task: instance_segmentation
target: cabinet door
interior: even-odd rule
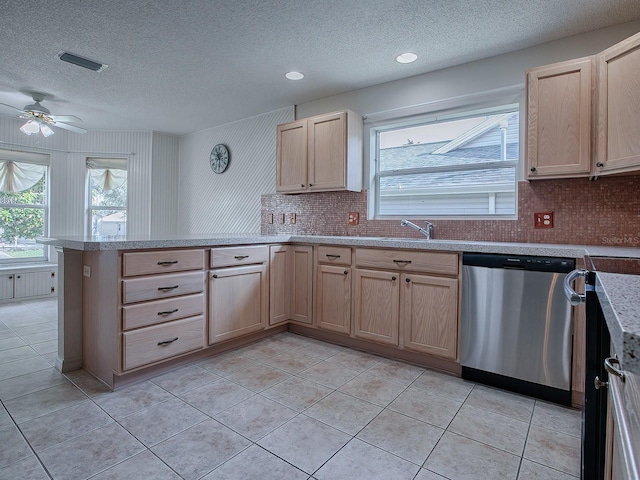
[[[419,275],[403,274],[401,280],[402,286],[400,314],[402,324],[403,340],[405,348],[431,354],[450,359],[455,359],[457,355],[458,309],[458,279],[434,277]]]
[[[0,276],[0,300],[5,300],[14,298],[14,274],[4,274]]]
[[[209,344],[229,339],[256,331],[262,330],[265,326],[268,307],[267,302],[268,289],[267,274],[267,266],[263,264],[229,268],[211,271],[209,289]]]
[[[44,271],[38,272],[21,273],[15,274],[15,298],[25,298],[35,296],[51,295],[53,293],[54,281],[54,274],[50,271]]]
[[[596,172],[605,174],[640,170],[640,34],[636,34],[599,54],[597,58],[598,68],[598,105],[596,135]]]
[[[529,179],[589,176],[591,171],[591,154],[592,62],[591,58],[584,58],[533,69],[527,72],[527,173]]]
[[[309,189],[314,191],[346,189],[346,152],[347,148],[346,137],[346,112],[340,112],[332,114],[308,118],[308,139]]]
[[[317,270],[317,283],[316,294],[317,298],[316,315],[318,328],[349,334],[351,330],[350,325],[351,313],[351,270],[349,267],[329,265],[318,265]]]
[[[291,266],[291,319],[300,322],[310,324],[312,323],[312,296],[313,264],[313,246],[304,246],[294,245],[290,246]]]
[[[354,333],[357,337],[398,346],[399,329],[399,273],[382,271],[375,271],[360,269],[355,269],[355,290]]]
[[[269,325],[274,325],[289,320],[290,316],[290,277],[289,273],[290,267],[290,258],[289,253],[291,247],[286,245],[275,245],[270,247],[269,282],[270,311],[269,320]]]
[[[308,161],[307,156],[308,152],[307,147],[307,120],[302,120],[277,126],[277,160],[276,169],[277,181],[276,190],[279,192],[299,192],[308,190],[307,180],[308,174],[307,169]]]

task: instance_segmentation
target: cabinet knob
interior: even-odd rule
[[[531,167],[530,169],[530,173],[531,171],[532,173],[536,171],[536,167]]]
[[[596,167],[601,168],[605,165],[601,162],[597,162],[596,165]]]
[[[306,186],[303,184],[301,184],[301,187],[303,188]]]
[[[392,281],[394,281],[396,280],[396,276],[392,276],[391,280],[392,278]]]
[[[312,187],[314,185],[310,183],[309,186],[310,187]]]
[[[410,283],[411,281],[411,279],[410,278],[406,278],[406,283]]]
[[[348,273],[347,269],[346,271],[345,269],[343,273],[345,274],[343,275],[345,275],[349,274]]]
[[[13,276],[10,276],[7,278],[12,279],[13,279]]]
[[[19,275],[17,275],[16,278],[19,279],[22,277]]]
[[[218,278],[218,276],[219,275],[216,274],[212,275],[212,278]]]

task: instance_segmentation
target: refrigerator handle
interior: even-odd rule
[[[567,274],[565,278],[563,283],[565,296],[568,299],[572,306],[576,306],[585,303],[586,297],[585,293],[577,293],[573,288],[571,284],[579,277],[587,277],[588,271],[584,269],[576,269]]]

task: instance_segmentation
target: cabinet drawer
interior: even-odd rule
[[[126,279],[122,281],[122,303],[124,304],[166,298],[195,293],[200,293],[204,291],[205,279],[205,272],[194,272],[192,273],[187,273],[167,275],[130,279]]]
[[[378,249],[356,249],[355,258],[356,267],[358,267],[432,273],[448,275],[458,275],[458,255],[454,253],[425,252],[394,250]]]
[[[204,294],[196,294],[187,296],[155,301],[126,306],[122,307],[122,312],[123,330],[128,330],[193,316],[203,314],[205,310]]]
[[[351,248],[347,247],[323,246],[318,246],[318,263],[351,266]]]
[[[211,249],[211,257],[210,264],[211,268],[263,263],[267,263],[269,256],[269,250],[267,245],[259,245],[257,246],[247,246],[229,247],[215,248]]]
[[[205,265],[204,250],[200,249],[193,250],[172,250],[145,252],[124,253],[122,257],[122,276],[128,276],[141,275],[190,270],[196,270],[203,269]]]
[[[129,369],[172,357],[183,353],[203,348],[205,343],[205,320],[204,315],[192,318],[178,320],[160,325],[151,326],[133,331],[123,333],[123,370]]]

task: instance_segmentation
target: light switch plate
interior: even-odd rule
[[[348,224],[351,225],[358,225],[359,223],[359,212],[349,212],[348,215]]]
[[[271,213],[267,215],[267,223],[269,224],[273,224],[274,220],[274,215]]]
[[[83,276],[88,278],[91,277],[91,267],[88,265],[83,265]]]
[[[285,214],[283,213],[279,214],[278,215],[278,223],[280,224],[284,224],[285,222]]]
[[[291,213],[290,212],[289,217],[290,224],[295,224],[296,222],[296,213]]]

